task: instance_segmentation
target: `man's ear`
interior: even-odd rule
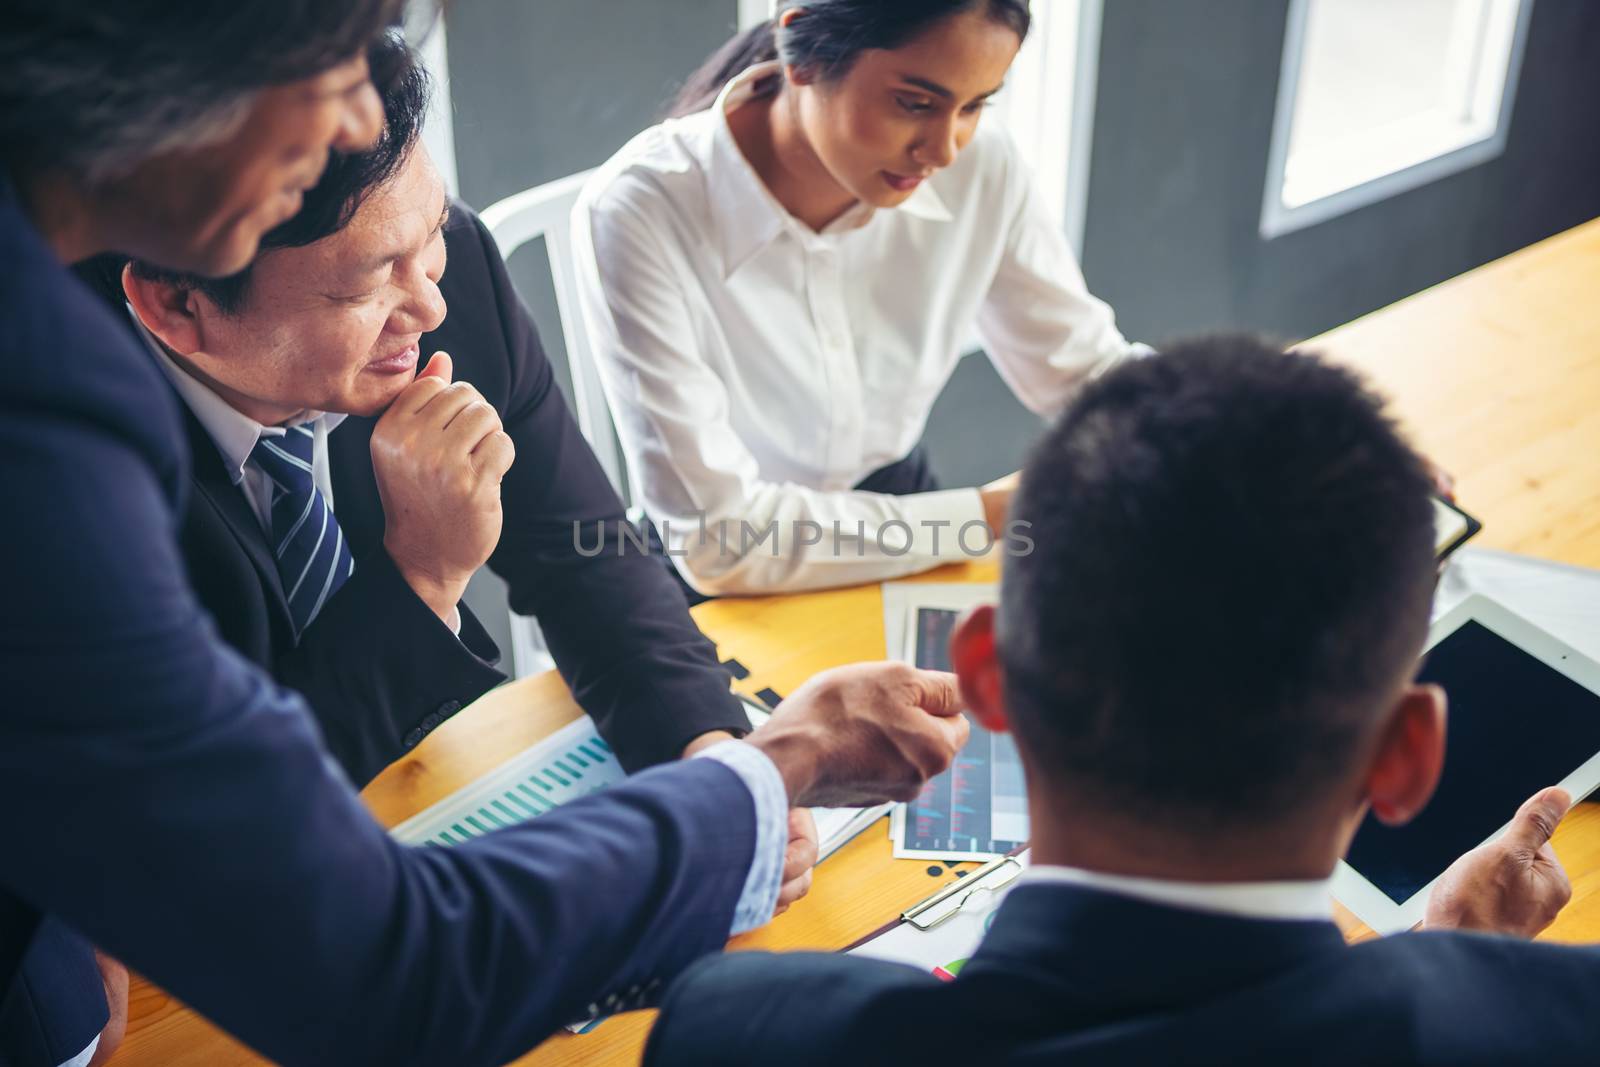
[[[181,356],[191,356],[202,349],[202,332],[196,313],[196,298],[194,292],[169,283],[141,278],[130,264],[123,267],[122,286],[126,298],[142,324],[169,349]]]
[[[969,610],[957,623],[953,632],[949,651],[951,663],[957,676],[962,696],[968,710],[984,728],[992,732],[1010,732],[1009,717],[1004,706],[1003,672],[998,658],[995,631],[996,610],[991,604]]]
[[[1366,792],[1373,816],[1386,825],[1396,826],[1408,822],[1423,809],[1436,788],[1443,769],[1446,735],[1447,699],[1443,689],[1435,685],[1411,684],[1403,691],[1391,711],[1367,775]]]

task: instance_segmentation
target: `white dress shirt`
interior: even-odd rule
[[[1057,413],[1080,383],[1144,348],[1124,340],[1107,305],[1090,295],[1063,234],[1044,208],[1014,147],[1001,129],[986,123],[963,153],[894,210],[876,211],[861,203],[819,234],[786,212],[765,186],[731,135],[726,114],[752,99],[754,82],[779,70],[773,63],[748,70],[727,86],[712,109],[647,129],[593,176],[575,208],[573,228],[579,302],[639,501],[656,523],[669,522],[668,548],[685,551],[678,566],[692,585],[713,595],[817,588],[907,575],[970,554],[988,540],[977,528],[959,545],[957,532],[984,517],[977,490],[963,489],[898,497],[851,491],[866,475],[906,456],[920,439],[931,407],[975,336],[1017,398],[1041,416]],[[801,520],[826,531],[821,544],[805,547]],[[697,534],[702,514],[711,532],[703,541]],[[755,540],[776,522],[776,540]],[[741,520],[753,531],[741,545]]]
[[[1245,918],[1291,921],[1332,921],[1331,879],[1220,883],[1199,883],[1119,875],[1067,866],[1040,865],[1027,867],[1017,880],[1017,884],[1066,884],[1116,894],[1160,905]]]

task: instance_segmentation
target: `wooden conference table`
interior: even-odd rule
[[[1419,448],[1457,476],[1460,501],[1486,522],[1477,544],[1600,569],[1600,220],[1595,220],[1356,321],[1306,344],[1361,369],[1386,393]],[[767,689],[786,695],[819,669],[885,656],[880,589],[872,586],[818,594],[712,602],[694,612],[724,659],[738,659],[751,673],[735,686],[750,696]],[[363,796],[382,823],[391,826],[459,788],[580,713],[554,672],[505,686],[463,711],[367,788]],[[955,877],[945,865],[893,860],[880,823],[819,866],[811,894],[766,928],[736,940],[735,948],[835,949],[850,943]],[[262,1062],[160,990],[135,978],[128,1033],[114,1067],[221,1067]],[[1573,878],[1575,898],[1546,937],[1600,942],[1600,805],[1583,804],[1562,824],[1554,843]],[[652,1017],[638,1014],[608,1021],[588,1036],[558,1036],[517,1062],[523,1066],[636,1064]],[[944,569],[920,580],[994,580],[994,564],[982,562]],[[1368,934],[1345,914],[1346,931],[1354,938]]]

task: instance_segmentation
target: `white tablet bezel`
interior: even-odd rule
[[[1475,621],[1572,681],[1600,696],[1600,664],[1489,598],[1474,593],[1431,625],[1426,648],[1430,650],[1468,621]],[[1346,862],[1340,860],[1333,877],[1332,894],[1359,919],[1382,935],[1408,929],[1421,921],[1436,878],[1403,903],[1398,904]],[[1594,753],[1557,784],[1579,801],[1600,786],[1600,752]],[[1497,838],[1507,829],[1512,812],[1507,812],[1507,822],[1485,838],[1484,844]]]

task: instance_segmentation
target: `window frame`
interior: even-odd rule
[[[1504,0],[1517,4],[1497,112],[1486,134],[1389,172],[1291,207],[1284,202],[1285,178],[1308,29],[1311,0],[1290,0],[1260,217],[1260,234],[1266,241],[1309,227],[1401,194],[1490,161],[1504,153],[1535,0]]]

